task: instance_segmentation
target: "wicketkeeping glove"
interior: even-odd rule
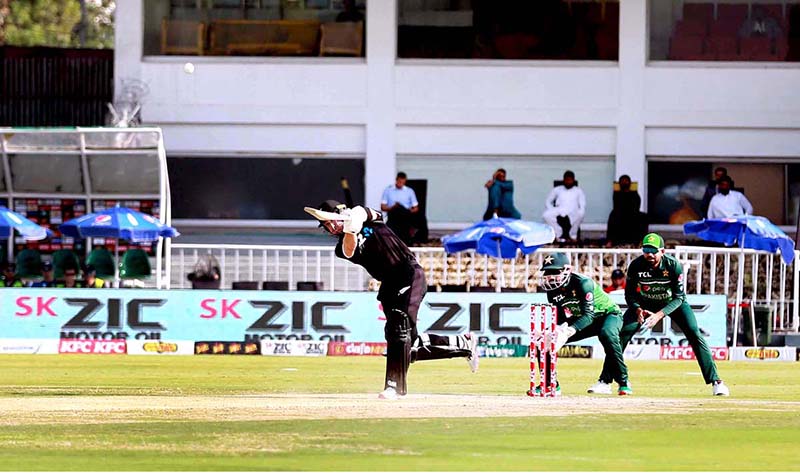
[[[556,328],[556,351],[559,351],[566,343],[568,339],[576,333],[576,329],[568,325],[568,323],[564,322]]]

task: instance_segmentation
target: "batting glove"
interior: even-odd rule
[[[368,216],[366,210],[360,206],[345,210],[342,214],[349,215],[350,219],[344,222],[343,229],[345,233],[357,234],[361,231],[363,224],[367,219]]]

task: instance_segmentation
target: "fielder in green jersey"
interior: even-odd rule
[[[561,348],[566,343],[597,336],[606,353],[604,368],[612,379],[619,383],[619,395],[627,395],[632,393],[628,385],[628,373],[623,357],[623,351],[620,340],[620,331],[623,319],[620,309],[593,280],[583,275],[572,272],[569,258],[564,252],[546,256],[543,263],[541,285],[547,292],[548,301],[557,307],[558,319],[556,350]]]
[[[651,233],[644,237],[642,244],[643,254],[632,261],[628,268],[625,292],[625,296],[628,308],[624,315],[620,336],[623,349],[630,341],[634,334],[640,330],[650,329],[666,316],[670,317],[682,330],[694,352],[706,384],[713,384],[713,395],[729,396],[729,390],[719,377],[711,352],[705,340],[700,333],[695,315],[685,297],[683,269],[679,261],[673,257],[665,254],[663,238],[659,234]],[[615,374],[604,367],[598,383],[610,383]]]

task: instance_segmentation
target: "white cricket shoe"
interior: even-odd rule
[[[729,396],[730,394],[729,388],[726,386],[722,380],[718,380],[713,383],[713,392],[712,390],[714,396]]]
[[[385,390],[380,393],[379,393],[378,397],[379,399],[390,400],[395,400],[399,399],[399,395],[394,387],[387,387]]]
[[[587,392],[592,394],[596,394],[611,395],[612,393],[612,385],[599,380],[596,384],[588,388]]]
[[[464,336],[468,343],[468,349],[470,350],[470,354],[467,358],[468,363],[472,372],[474,373],[478,371],[479,363],[478,340],[476,336],[471,332]]]

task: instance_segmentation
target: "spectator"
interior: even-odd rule
[[[31,283],[31,287],[55,287],[54,269],[51,261],[44,261],[42,264],[42,280]]]
[[[720,181],[718,187],[719,193],[712,198],[709,207],[708,218],[726,218],[744,215],[749,215],[753,213],[753,207],[747,198],[740,192],[732,190],[733,185],[733,181],[729,176],[725,176]]]
[[[84,271],[84,287],[89,288],[101,288],[105,287],[105,281],[102,279],[96,277],[96,269],[91,265],[87,265]]]
[[[631,178],[627,175],[623,175],[618,179],[620,190],[613,193],[613,207],[608,219],[606,247],[622,244],[631,244],[638,243],[647,232],[647,225],[646,214],[640,212],[641,199],[637,191],[631,189]]]
[[[23,282],[16,277],[16,264],[9,262],[3,263],[2,276],[3,287],[23,287]]]
[[[64,268],[64,280],[56,283],[56,287],[61,288],[79,288],[84,286],[77,280],[77,270],[74,268]]]
[[[387,226],[408,245],[411,243],[418,227],[416,215],[419,210],[419,204],[414,190],[406,186],[407,176],[404,172],[398,172],[396,178],[395,184],[387,187],[383,193],[381,203],[381,210],[387,213]]]
[[[713,180],[710,180],[707,186],[704,196],[702,200],[702,209],[703,215],[707,215],[709,205],[711,200],[717,193],[717,187],[720,180],[725,176],[727,176],[727,169],[724,167],[717,167],[714,171],[714,176]]]
[[[362,12],[357,8],[355,4],[355,0],[343,0],[343,10],[338,14],[336,18],[336,22],[364,22],[364,16]]]
[[[543,217],[546,223],[553,227],[559,241],[572,241],[577,240],[579,227],[585,215],[586,205],[586,198],[584,193],[577,185],[574,173],[568,170],[563,174],[563,184],[555,187],[548,195],[545,203],[546,207]]]
[[[513,201],[513,196],[514,190],[513,181],[506,180],[507,174],[505,169],[500,168],[493,174],[492,179],[486,182],[485,186],[488,190],[488,202],[487,207],[482,220],[487,220],[495,216],[503,218],[521,218],[521,214],[515,207]]]
[[[615,269],[611,274],[611,284],[605,287],[604,290],[606,293],[613,294],[624,294],[626,277],[624,272],[620,269]]]
[[[739,38],[760,37],[767,37],[771,40],[775,40],[781,36],[783,32],[778,20],[768,14],[767,10],[763,6],[757,5],[753,5],[752,10],[751,17],[743,22],[739,29],[738,34]]]

